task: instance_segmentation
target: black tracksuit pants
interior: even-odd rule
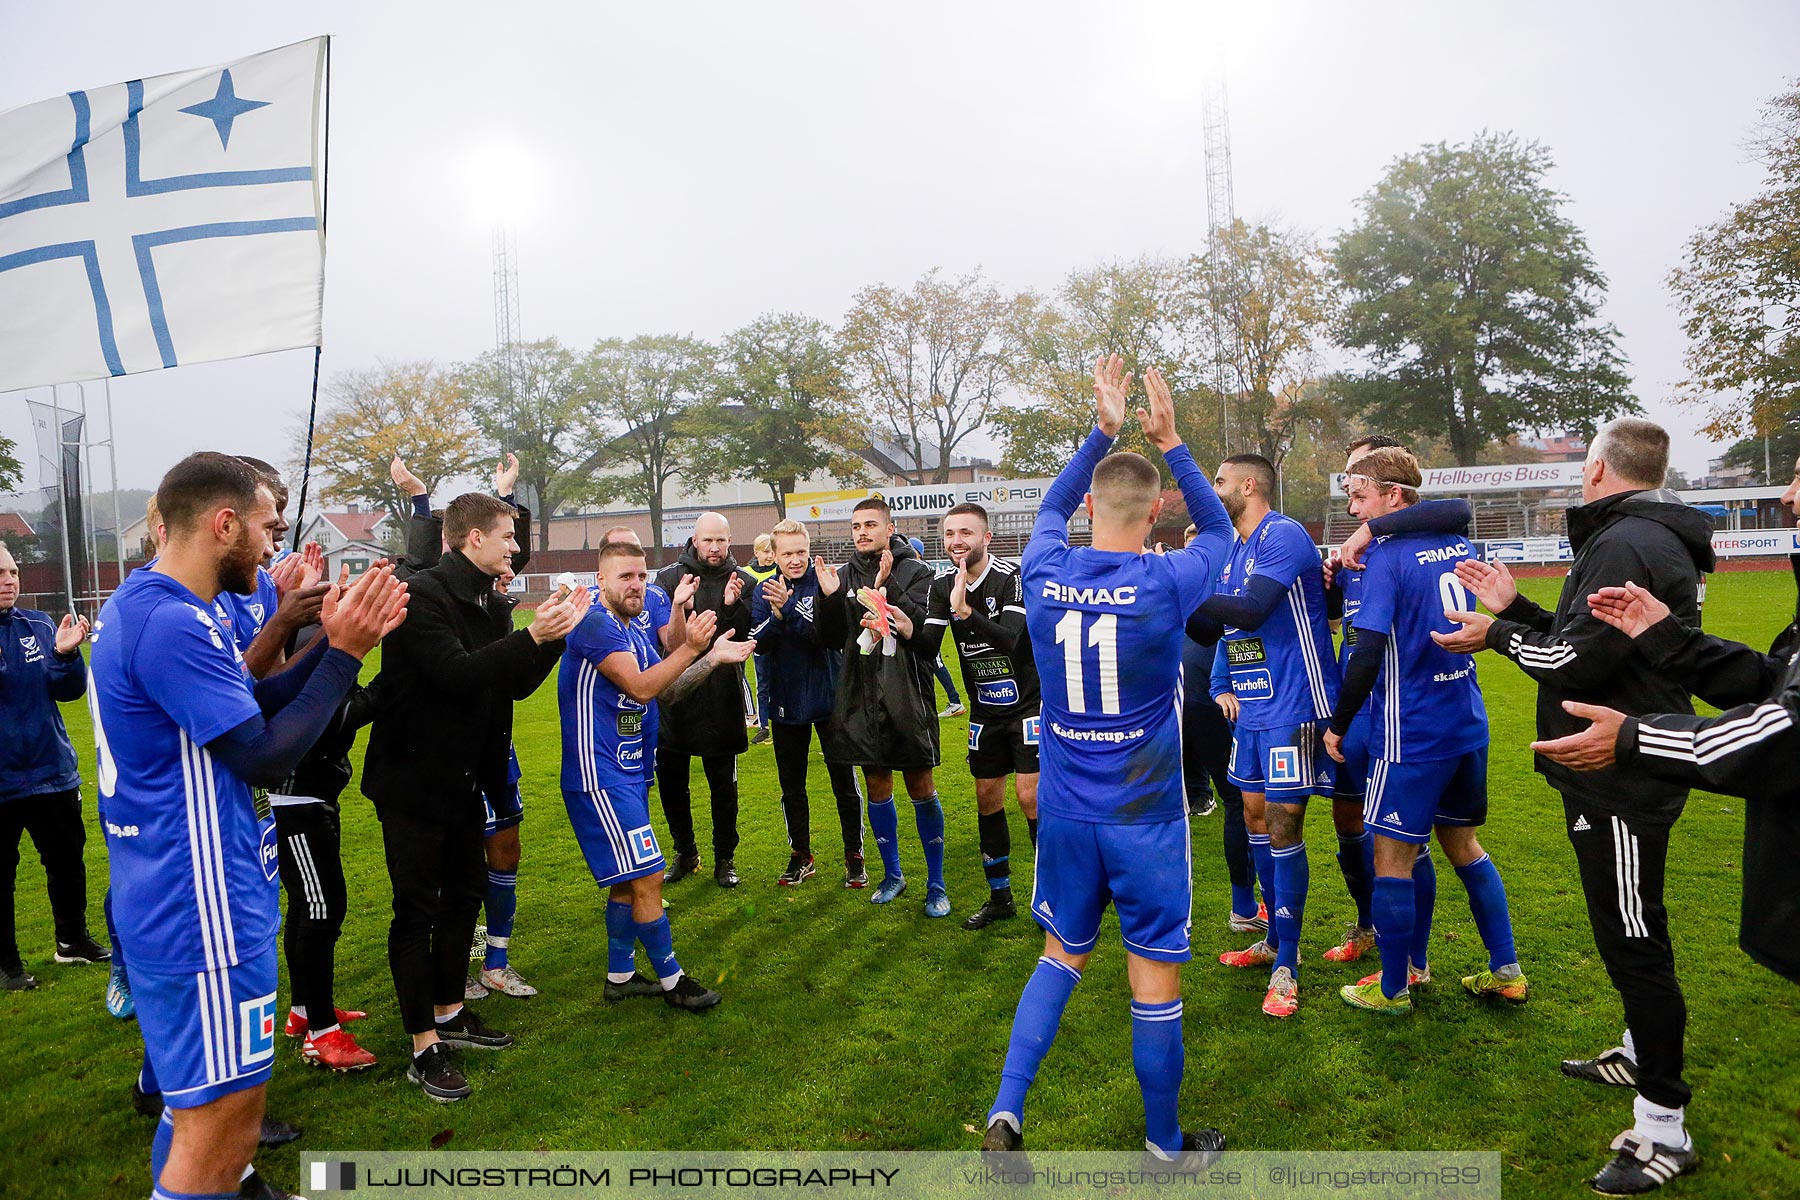
[[[1621,1000],[1637,1057],[1637,1091],[1649,1101],[1668,1107],[1684,1107],[1692,1092],[1682,1077],[1686,1015],[1685,1001],[1677,979],[1663,894],[1665,865],[1671,825],[1603,810],[1580,797],[1564,795],[1565,827],[1574,850],[1597,948]]]
[[[690,771],[692,755],[684,751],[659,746],[656,758],[657,783],[673,849],[677,855],[694,857],[698,852],[692,805]],[[739,799],[736,754],[701,757],[711,801],[714,863],[732,858],[739,843],[738,819]]]
[[[320,800],[297,804],[275,803],[272,809],[279,837],[278,856],[280,875],[288,902],[282,942],[289,972],[292,1005],[304,1008],[310,1025],[322,1028],[335,1024],[334,1007],[335,948],[347,909],[347,890],[340,857],[339,812],[336,805]]]
[[[72,790],[0,800],[0,962],[19,963],[20,953],[16,938],[14,898],[21,836],[28,832],[45,871],[57,942],[74,943],[86,933],[86,875],[83,857],[85,834],[79,790]]]
[[[807,788],[811,745],[815,724],[771,724],[771,735],[781,792],[781,803],[792,853],[809,857],[813,855],[810,838],[810,812]],[[863,843],[862,800],[854,766],[827,763],[825,767],[831,790],[836,800],[844,851],[847,856],[861,856]],[[816,725],[823,745],[826,726],[823,721]]]
[[[399,810],[379,811],[387,865],[393,887],[393,916],[389,930],[388,951],[402,1022],[409,1035],[435,1029],[434,1005],[462,1004],[474,929],[487,887],[482,808],[476,796],[450,806],[460,818],[423,817]]]

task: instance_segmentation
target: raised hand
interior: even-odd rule
[[[773,611],[778,617],[782,616],[785,605],[793,593],[779,574],[762,583],[762,593]]]
[[[328,572],[328,564],[322,548],[317,542],[308,542],[301,553],[310,574],[309,580],[301,585],[310,587],[325,579]]]
[[[1616,760],[1616,743],[1625,715],[1610,708],[1565,701],[1562,707],[1573,716],[1590,720],[1591,724],[1579,732],[1558,739],[1531,742],[1530,749],[1574,770],[1585,771],[1599,770],[1611,766]]]
[[[495,494],[500,497],[513,496],[515,492],[520,467],[516,454],[509,451],[505,453],[504,458],[495,469],[494,480]]]
[[[1335,552],[1335,556],[1346,569],[1360,571],[1364,569],[1361,559],[1362,555],[1374,538],[1366,522],[1356,529]]]
[[[735,630],[727,630],[712,646],[708,655],[716,665],[731,665],[740,664],[750,657],[756,645],[754,638],[738,642]]]
[[[878,590],[882,589],[893,569],[894,559],[891,547],[883,549],[880,557],[878,571],[873,586]]]
[[[1473,654],[1486,649],[1488,631],[1493,622],[1494,618],[1486,614],[1446,610],[1446,616],[1460,626],[1458,630],[1447,634],[1432,630],[1429,635],[1439,645],[1453,653]]]
[[[1595,618],[1619,629],[1630,637],[1636,638],[1652,626],[1670,615],[1670,609],[1649,591],[1636,583],[1628,581],[1623,587],[1606,587],[1588,596],[1590,611]]]
[[[407,467],[400,455],[396,453],[389,465],[391,480],[410,496],[426,495],[428,489]]]
[[[672,606],[684,611],[689,608],[697,591],[700,581],[697,575],[689,573],[683,575],[671,597]]]
[[[952,616],[959,620],[967,620],[973,612],[967,601],[967,581],[963,566],[965,556],[956,559],[956,568],[949,597],[949,603]]]
[[[1501,612],[1516,600],[1518,593],[1516,583],[1504,563],[1490,563],[1469,559],[1458,563],[1455,570],[1458,579],[1492,614]]]
[[[838,569],[833,565],[827,564],[821,556],[815,556],[814,564],[816,577],[818,580],[821,594],[825,596],[831,596],[837,593],[840,583]]]
[[[587,589],[580,587],[565,597],[550,600],[538,608],[531,623],[527,628],[534,641],[541,645],[562,639],[577,626],[588,610],[591,597]]]
[[[298,588],[305,586],[304,575],[306,564],[302,555],[289,555],[271,568],[269,574],[276,587],[278,598],[284,599],[291,592]]]
[[[1127,398],[1132,378],[1124,369],[1124,360],[1119,354],[1103,355],[1097,360],[1094,372],[1094,385],[1096,404],[1096,425],[1107,436],[1116,437],[1122,427],[1127,407]]]
[[[725,587],[723,598],[723,604],[727,607],[737,604],[742,594],[744,576],[735,570],[730,576]]]
[[[73,614],[65,614],[57,628],[54,645],[55,652],[60,655],[68,656],[77,652],[82,642],[88,637],[90,627],[86,617]]]
[[[1147,438],[1161,451],[1167,451],[1180,444],[1182,440],[1175,427],[1175,412],[1171,391],[1157,368],[1151,367],[1146,372],[1144,378],[1149,400],[1148,408],[1141,407],[1136,410],[1139,422]]]
[[[690,617],[686,622],[684,644],[697,654],[705,654],[717,629],[717,618],[715,613],[709,610]]]
[[[361,660],[384,637],[404,621],[407,601],[407,585],[394,579],[391,566],[384,565],[367,571],[341,593],[335,588],[322,589],[320,621],[331,646]]]

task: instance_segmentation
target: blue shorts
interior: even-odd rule
[[[1334,763],[1334,801],[1352,801],[1361,804],[1364,799],[1370,763],[1368,741],[1370,718],[1366,713],[1355,717],[1340,746],[1340,751],[1344,756],[1344,763]]]
[[[1231,757],[1227,772],[1229,780],[1243,791],[1262,794],[1276,803],[1303,804],[1312,796],[1333,794],[1335,763],[1325,751],[1321,740],[1329,722],[1313,721],[1297,725],[1263,730],[1235,729]]]
[[[276,1046],[277,949],[273,940],[264,952],[233,967],[180,973],[151,972],[132,962],[131,986],[142,1037],[166,1104],[173,1108],[195,1108],[232,1093],[268,1083]]]
[[[1485,823],[1487,812],[1487,751],[1485,747],[1450,758],[1411,762],[1393,762],[1379,758],[1371,759],[1367,797],[1364,810],[1365,822],[1378,835],[1415,844],[1428,843],[1434,825],[1477,826]]]
[[[592,792],[564,790],[565,804],[573,831],[596,883],[605,886],[663,871],[666,863],[649,821],[646,786],[629,786]]]
[[[501,830],[518,826],[522,821],[522,796],[519,784],[515,779],[496,803],[495,798],[484,792],[483,799],[485,814],[484,836],[490,836]]]
[[[1081,821],[1045,813],[1039,826],[1032,904],[1033,918],[1071,954],[1086,954],[1095,947],[1104,910],[1110,902],[1117,912],[1126,948],[1143,958],[1183,963],[1192,957],[1189,941],[1192,889],[1190,832],[1186,817],[1149,824],[1106,824]]]

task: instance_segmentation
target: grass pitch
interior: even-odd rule
[[[1043,942],[1027,916],[970,934],[958,923],[984,896],[962,720],[944,721],[939,786],[948,815],[951,919],[925,919],[920,848],[902,812],[902,853],[914,887],[885,909],[839,886],[839,863],[821,853],[819,876],[795,890],[773,884],[787,857],[771,750],[754,746],[741,762],[741,888],[723,892],[701,875],[669,889],[677,950],[685,968],[727,996],[721,1008],[697,1017],[648,1000],[605,1005],[603,901],[582,864],[557,791],[558,726],[553,683],[517,710],[527,812],[513,963],[543,994],[525,1002],[497,995],[479,1004],[486,1018],[520,1039],[507,1053],[462,1055],[476,1094],[451,1107],[429,1103],[403,1078],[408,1043],[396,1016],[384,951],[389,898],[375,814],[353,784],[343,797],[345,861],[352,902],[338,956],[338,1003],[372,1012],[354,1031],[382,1064],[354,1077],[307,1069],[284,1040],[269,1094],[270,1112],[305,1128],[302,1141],[258,1158],[273,1181],[295,1185],[301,1149],[972,1148],[997,1081],[1015,1003]],[[1320,961],[1351,916],[1325,811],[1310,819],[1312,874],[1299,1014],[1279,1023],[1258,1011],[1265,975],[1218,966],[1217,952],[1247,943],[1224,928],[1228,899],[1218,816],[1194,820],[1194,962],[1184,972],[1186,1067],[1183,1121],[1218,1126],[1239,1149],[1490,1149],[1504,1152],[1508,1197],[1582,1196],[1612,1137],[1630,1123],[1630,1092],[1562,1079],[1558,1059],[1592,1054],[1619,1041],[1621,1010],[1594,948],[1557,799],[1530,768],[1534,687],[1514,666],[1490,654],[1478,660],[1492,721],[1491,816],[1482,838],[1505,878],[1531,1001],[1521,1009],[1474,1001],[1455,979],[1486,964],[1459,882],[1443,867],[1431,962],[1437,982],[1400,1021],[1348,1009],[1335,990],[1375,966]],[[1690,1126],[1704,1158],[1701,1172],[1664,1189],[1674,1196],[1776,1199],[1800,1194],[1800,989],[1750,962],[1737,948],[1742,801],[1695,792],[1673,838],[1666,890],[1689,1011]],[[0,1140],[12,1158],[3,1191],[11,1196],[143,1197],[152,1125],[125,1101],[141,1053],[137,1026],[104,1013],[105,968],[55,966],[42,870],[27,848],[17,884],[20,942],[37,991],[0,994]],[[1027,1137],[1033,1147],[1131,1149],[1141,1144],[1142,1115],[1132,1064],[1123,953],[1111,918],[1032,1094]],[[1764,646],[1793,612],[1786,572],[1718,575],[1709,590],[1708,628]],[[90,819],[91,928],[101,930],[105,855]],[[836,844],[821,771],[813,787],[815,850]],[[93,761],[87,709],[79,702],[64,711],[85,765]],[[1014,808],[1016,885],[1028,889],[1030,849]],[[1525,590],[1548,604],[1560,581],[1530,580]],[[703,853],[710,822],[696,770]]]

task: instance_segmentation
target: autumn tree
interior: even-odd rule
[[[666,485],[687,473],[702,477],[707,470],[694,464],[699,451],[692,435],[695,408],[716,389],[716,351],[704,341],[680,335],[649,335],[627,340],[607,339],[598,342],[584,358],[579,369],[586,403],[583,415],[584,436],[595,449],[581,469],[594,473],[586,491],[599,503],[625,500],[644,505],[649,512],[653,545],[661,545]]]
[[[885,285],[870,286],[857,293],[839,336],[852,382],[873,435],[895,443],[908,460],[916,483],[947,481],[952,453],[990,419],[1010,373],[1011,351],[1008,340],[1010,301],[977,273],[946,281],[933,269],[905,291]]]
[[[12,440],[0,434],[0,492],[10,492],[16,490],[21,485],[23,477],[23,466],[17,456],[17,444]]]
[[[786,495],[795,491],[797,482],[826,470],[846,483],[859,475],[864,462],[844,447],[858,439],[848,415],[850,394],[843,359],[826,324],[806,316],[766,315],[725,337],[713,393],[691,413],[688,425],[707,453],[689,456],[684,478],[695,485],[731,479],[755,480],[768,488],[778,513],[786,516]]]
[[[312,468],[321,499],[327,502],[363,501],[384,507],[402,527],[411,511],[410,498],[390,479],[389,464],[395,454],[401,454],[412,472],[433,492],[447,480],[480,472],[485,464],[481,435],[470,416],[465,395],[456,377],[428,363],[405,363],[341,373],[328,382],[312,441]],[[296,465],[305,460],[306,430],[294,433]]]
[[[1527,429],[1593,429],[1602,419],[1638,409],[1629,392],[1616,329],[1597,318],[1606,283],[1579,229],[1562,213],[1567,199],[1544,182],[1553,165],[1548,149],[1504,133],[1483,134],[1464,145],[1432,145],[1394,162],[1379,183],[1361,199],[1359,221],[1337,240],[1334,257],[1346,300],[1338,330],[1341,344],[1366,354],[1370,368],[1351,377],[1349,396],[1367,412],[1374,426],[1396,435],[1446,434],[1461,465],[1474,464],[1484,444]]]
[[[564,502],[583,492],[583,467],[591,455],[591,446],[584,440],[584,415],[587,400],[578,356],[552,338],[518,345],[510,355],[494,350],[457,370],[475,423],[483,435],[486,452],[497,459],[507,451],[518,455],[520,481],[537,507],[538,549],[549,549],[550,518]]]
[[[1714,438],[1775,434],[1791,421],[1800,405],[1800,85],[1765,106],[1765,126],[1753,145],[1766,170],[1762,191],[1689,239],[1685,263],[1668,277],[1690,342],[1684,357],[1689,376],[1678,392],[1679,399],[1706,409],[1709,420],[1703,431]]]

